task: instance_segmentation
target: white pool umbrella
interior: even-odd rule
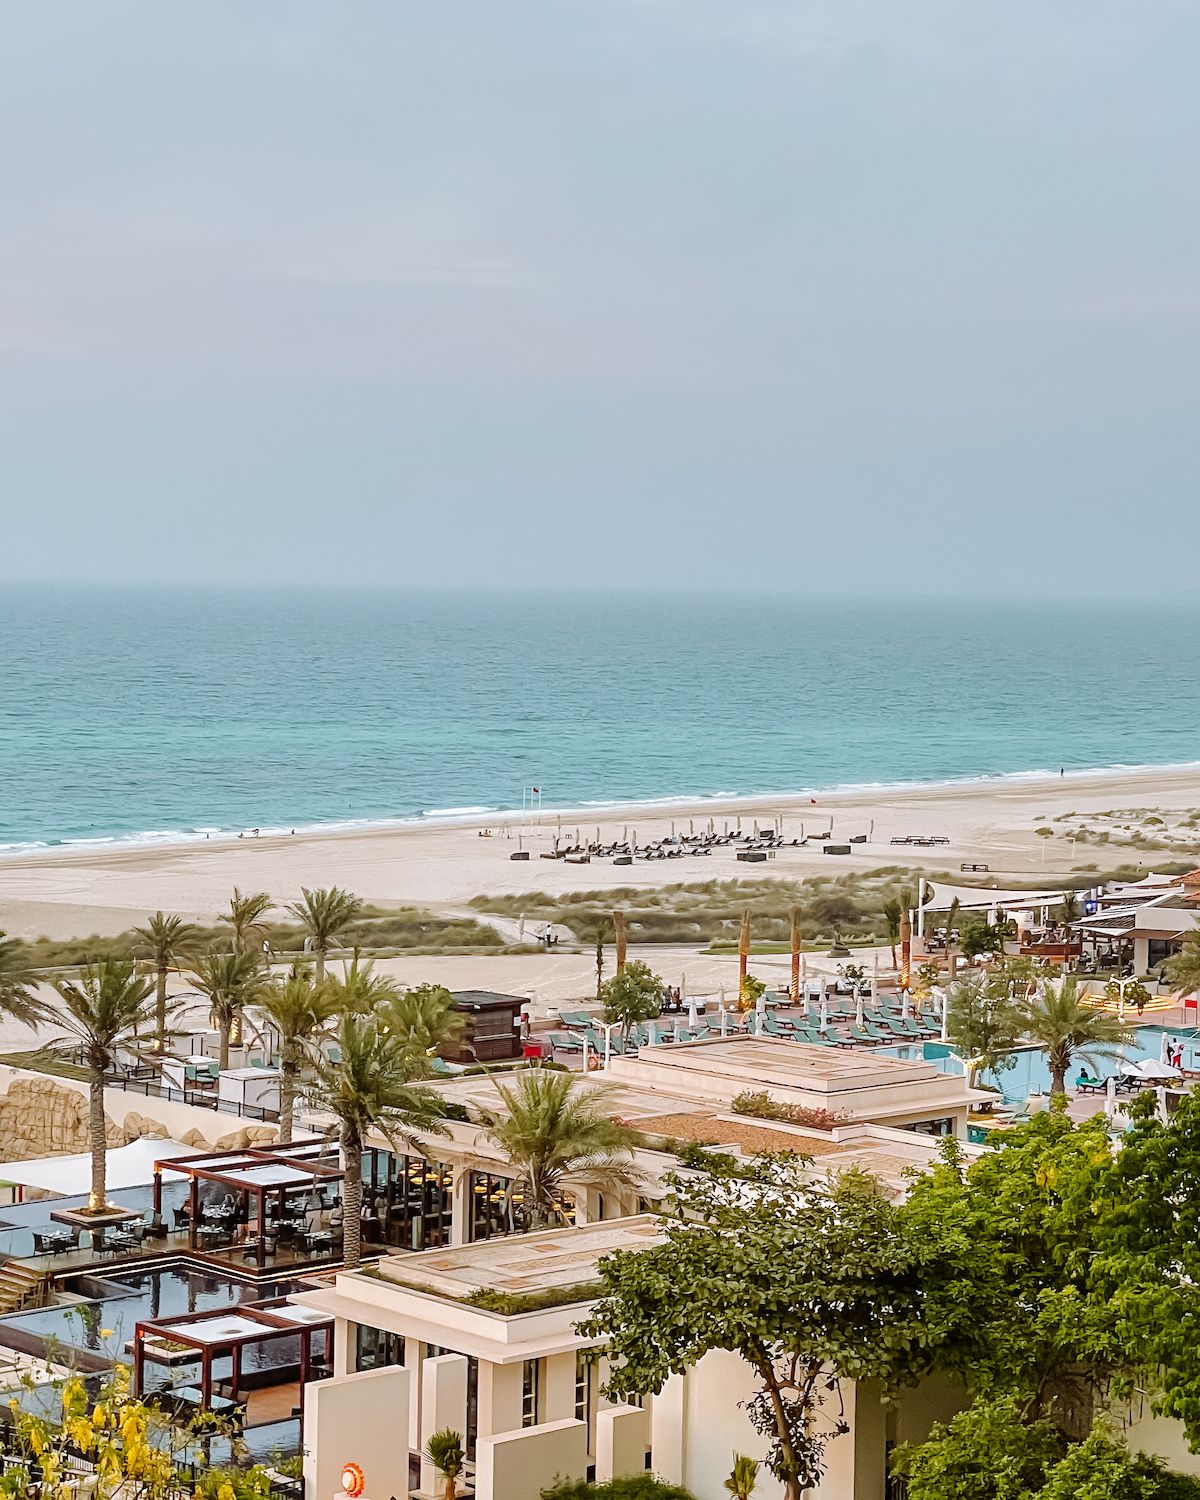
[[[1105,1111],[1107,1118],[1111,1121],[1116,1111],[1116,1080],[1115,1075],[1110,1075],[1106,1081],[1105,1088]]]
[[[1178,1070],[1164,1063],[1150,1059],[1141,1063],[1137,1075],[1146,1080],[1165,1081],[1176,1081],[1180,1076]]]

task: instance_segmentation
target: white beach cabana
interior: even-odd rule
[[[18,1192],[29,1189],[56,1196],[67,1197],[87,1195],[91,1187],[91,1154],[86,1152],[0,1163],[0,1190],[7,1189],[14,1195],[7,1201],[19,1201]],[[153,1184],[155,1162],[196,1154],[196,1148],[172,1140],[140,1139],[122,1147],[110,1148],[107,1153],[107,1185],[109,1190],[118,1191]]]

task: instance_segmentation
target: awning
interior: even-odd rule
[[[0,1163],[0,1185],[31,1187],[65,1197],[88,1194],[91,1188],[91,1153],[87,1152]],[[155,1162],[196,1154],[196,1148],[168,1139],[140,1139],[122,1147],[110,1148],[107,1153],[106,1181],[109,1190],[118,1191],[153,1183]],[[170,1176],[184,1176],[181,1171]]]

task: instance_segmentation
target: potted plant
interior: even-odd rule
[[[445,1500],[454,1500],[457,1492],[457,1481],[464,1468],[465,1456],[461,1434],[447,1427],[432,1434],[426,1445],[425,1456],[429,1463],[442,1475],[445,1482],[444,1494]]]
[[[749,1500],[755,1487],[760,1466],[760,1462],[745,1455],[735,1453],[733,1469],[728,1477],[723,1481],[724,1486],[735,1500]]]

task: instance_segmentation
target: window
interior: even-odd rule
[[[523,1366],[522,1413],[522,1427],[529,1427],[537,1424],[538,1420],[540,1373],[540,1361],[536,1359],[525,1360]]]
[[[360,1371],[370,1370],[387,1366],[403,1366],[405,1361],[405,1341],[402,1335],[360,1324],[357,1328],[355,1370]]]
[[[574,1417],[586,1425],[586,1451],[592,1452],[592,1439],[593,1379],[595,1367],[595,1352],[590,1350],[579,1350],[576,1352],[575,1375]]]

